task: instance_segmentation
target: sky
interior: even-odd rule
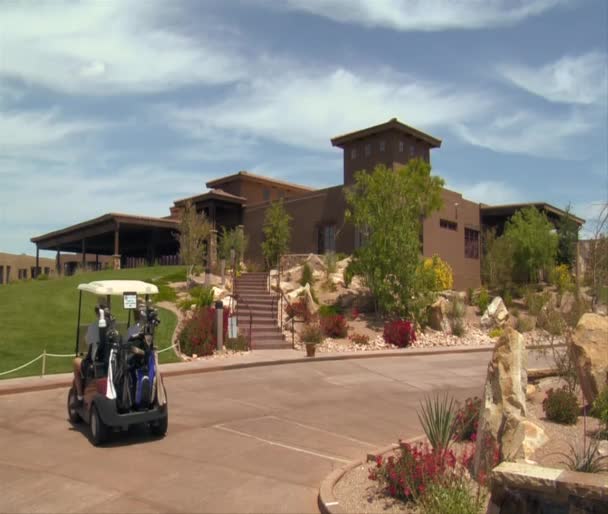
[[[29,238],[111,212],[166,217],[174,200],[206,191],[206,181],[243,170],[320,188],[342,183],[342,150],[331,146],[330,138],[394,118],[430,134],[444,142],[431,156],[433,172],[467,199],[492,204],[544,201],[562,209],[570,203],[575,214],[591,221],[608,197],[608,2],[604,0],[316,0],[28,1],[0,0],[0,251],[32,254],[36,250]]]

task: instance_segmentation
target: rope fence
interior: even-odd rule
[[[44,352],[36,357],[30,361],[13,369],[2,372],[0,372],[0,376],[2,376],[10,374],[25,368],[36,362],[42,358],[42,364],[41,377],[45,375],[46,371],[46,358],[50,357],[55,358],[73,358],[76,356],[73,354],[61,354],[47,353],[46,350]],[[173,348],[177,348],[179,346],[176,344],[172,344],[167,347],[160,350],[157,350],[157,354],[159,354],[169,350]]]

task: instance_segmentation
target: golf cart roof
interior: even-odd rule
[[[136,280],[104,280],[88,283],[83,283],[78,286],[79,290],[99,295],[123,295],[123,293],[150,294],[158,294],[158,289],[156,285]]]

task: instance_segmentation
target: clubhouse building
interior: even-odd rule
[[[361,170],[371,171],[379,163],[391,169],[399,168],[414,158],[421,158],[430,163],[431,150],[440,148],[442,141],[393,119],[387,122],[333,138],[330,143],[343,151],[343,184],[328,188],[316,189],[242,171],[207,182],[208,191],[175,201],[167,217],[159,218],[112,213],[30,239],[36,245],[38,258],[39,250],[54,250],[59,260],[62,252],[111,256],[115,268],[157,262],[168,264],[177,263],[179,248],[173,233],[178,232],[181,208],[189,200],[199,212],[204,212],[214,228],[209,247],[209,261],[214,264],[217,233],[221,227],[232,228],[242,225],[249,239],[246,260],[262,262],[261,245],[263,238],[262,228],[265,212],[271,202],[281,199],[292,220],[290,254],[324,253],[332,251],[350,254],[362,243],[356,228],[345,221],[346,202],[343,188],[353,184],[355,172]],[[519,209],[532,205],[545,213],[550,221],[557,223],[565,215],[564,211],[545,203],[501,205],[486,205],[467,200],[459,192],[443,189],[443,208],[423,220],[422,245],[424,257],[437,254],[451,265],[454,273],[454,288],[478,287],[481,282],[481,232],[484,227],[496,227],[500,234],[506,221]],[[580,227],[585,221],[575,217],[576,222]]]

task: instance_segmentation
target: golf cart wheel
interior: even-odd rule
[[[168,415],[161,419],[150,424],[150,430],[153,435],[161,437],[165,436],[168,429]]]
[[[108,428],[103,422],[98,412],[97,408],[94,404],[91,410],[90,425],[91,437],[94,445],[98,446],[102,444],[107,440],[109,432]]]
[[[81,421],[81,418],[76,407],[77,399],[76,391],[74,385],[70,389],[68,394],[67,405],[68,416],[71,423],[77,423]]]

